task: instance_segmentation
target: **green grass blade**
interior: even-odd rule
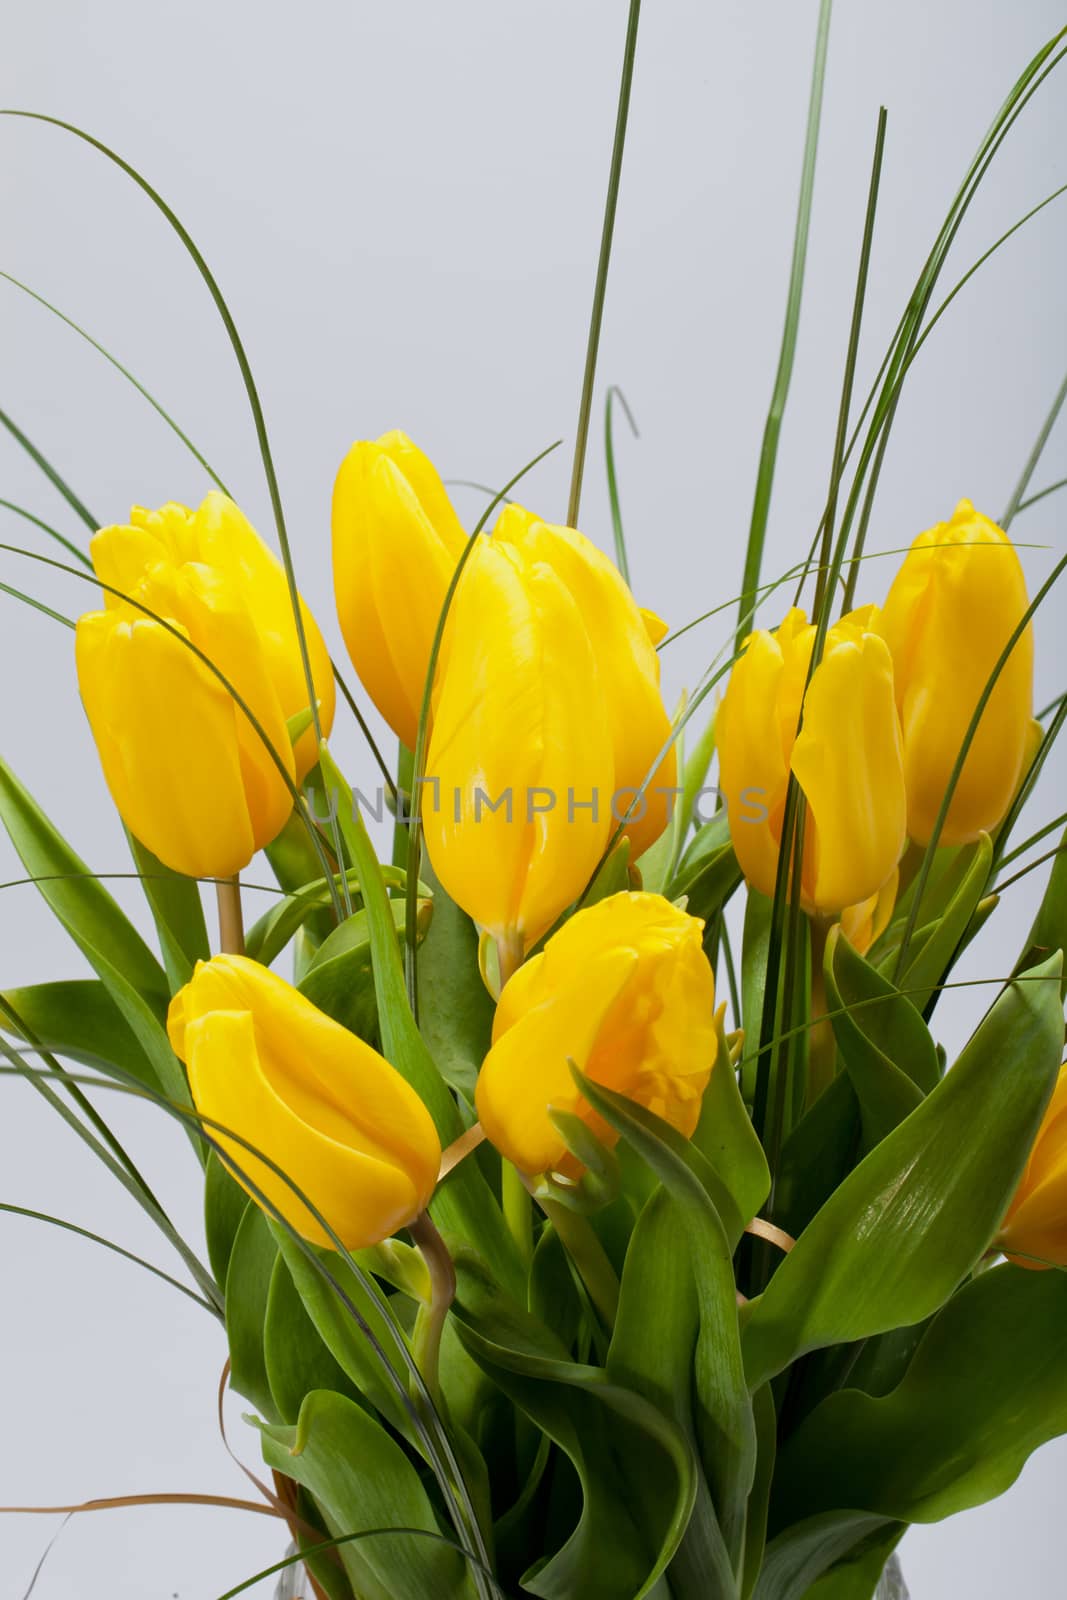
[[[64,548],[87,569],[92,570],[92,563],[87,553],[53,527],[22,506],[4,499],[0,499],[0,507],[8,510],[41,529]]]
[[[616,123],[613,145],[580,402],[567,513],[567,526],[577,527],[592,405],[593,392],[617,205],[635,59],[641,0],[630,0],[627,30],[624,47]]]
[[[31,298],[70,328],[108,361],[148,402],[189,451],[220,490],[231,498],[229,490],[202,453],[161,404],[138,379],[135,375],[85,329],[34,289],[8,272],[0,269],[0,277]]]
[[[69,629],[73,631],[76,625],[73,620],[60,613],[38,600],[13,586],[0,581],[0,590],[52,619],[64,625]]]
[[[0,409],[0,422],[27,453],[72,509],[93,533],[98,530],[100,524],[93,514],[68,486],[57,471],[7,413]]]
[[[605,448],[606,468],[616,559],[616,563],[626,583],[630,587],[630,575],[621,512],[615,460],[613,420],[613,402],[617,397],[635,438],[639,438],[639,432],[632,412],[621,389],[612,384],[607,391],[605,406]]]
[[[1065,376],[1043,423],[1001,520],[1001,528],[1008,531],[1020,507],[1053,428],[1067,399],[1067,376]]]
[[[765,426],[743,572],[737,640],[738,648],[743,640],[746,626],[744,620],[752,609],[760,577],[781,428],[792,375],[802,299],[830,25],[832,0],[821,0],[798,204],[784,327],[776,376]]]
[[[1067,486],[1067,477],[1053,483],[1042,490],[1022,500],[1016,508],[1016,515],[1027,509],[1052,494]]]

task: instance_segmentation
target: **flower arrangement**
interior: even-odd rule
[[[632,595],[620,518],[613,562],[578,527],[595,367],[640,10],[632,1],[567,525],[524,508],[535,458],[465,530],[433,463],[404,432],[355,443],[338,467],[332,513],[334,587],[341,630],[359,685],[398,739],[396,762],[382,757],[298,587],[258,398],[238,335],[207,267],[173,212],[130,167],[191,251],[220,308],[245,375],[277,514],[279,560],[221,487],[194,509],[170,502],[68,548],[97,597],[72,627],[80,697],[159,937],[151,949],[6,764],[0,762],[0,816],[23,863],[96,978],[0,992],[0,1051],[89,1144],[167,1238],[229,1351],[229,1384],[246,1399],[272,1483],[256,1483],[291,1547],[271,1571],[320,1600],[640,1600],[867,1600],[899,1591],[894,1551],[909,1524],[946,1517],[1002,1492],[1037,1445],[1067,1430],[1059,1336],[1067,1309],[1067,1080],[1063,1063],[1067,877],[1060,843],[1027,940],[952,1064],[934,1035],[936,1004],[1019,859],[1059,823],[1019,838],[1023,810],[1067,714],[1067,697],[1033,718],[1034,617],[1067,561],[1030,597],[1012,537],[1051,419],[999,523],[966,500],[904,547],[888,591],[871,602],[864,543],[882,455],[908,366],[945,305],[930,310],[948,246],[1000,141],[1067,48],[1061,33],[1030,62],[998,113],[936,241],[858,422],[852,394],[885,131],[879,123],[829,496],[806,559],[773,583],[761,571],[780,402],[768,422],[732,642],[673,716],[659,690],[668,626]],[[108,1124],[102,1090],[143,1098],[185,1128],[206,1214],[204,1251],[180,1237]],[[337,716],[357,717],[383,774],[381,799],[352,790],[328,743]],[[830,4],[822,5],[798,238],[806,236]],[[280,886],[275,904],[246,927],[240,876],[262,850]],[[784,350],[790,352],[804,250],[796,253]],[[382,860],[366,822],[393,823],[392,853]],[[201,884],[215,886],[218,932],[204,919]]]

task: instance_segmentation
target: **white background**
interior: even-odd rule
[[[625,0],[261,3],[39,0],[7,11],[0,51],[1,100],[75,121],[116,147],[161,189],[206,253],[231,304],[262,389],[304,592],[339,650],[329,586],[328,506],[333,472],[350,441],[402,425],[448,474],[498,484],[555,437],[566,445],[529,483],[525,496],[548,517],[562,518],[625,22]],[[735,594],[781,325],[817,7],[813,0],[647,0],[642,28],[582,526],[610,547],[600,436],[602,385],[623,384],[642,430],[617,444],[636,591],[675,625]],[[805,307],[773,505],[769,575],[806,549],[825,491],[877,106],[889,106],[888,141],[859,379],[864,394],[936,230],[982,132],[1026,61],[1065,18],[1049,1],[857,0],[834,17]],[[36,1223],[0,1216],[4,1308],[0,1346],[0,1503],[40,1504],[148,1490],[246,1491],[216,1435],[213,1394],[225,1351],[216,1325],[171,1290],[104,1252]],[[211,303],[181,247],[143,195],[99,156],[48,126],[0,121],[2,266],[57,303],[134,369],[199,442],[265,535],[270,529],[264,482],[235,365]],[[1063,372],[1065,225],[1061,201],[1032,222],[965,290],[916,364],[896,426],[867,547],[898,547],[967,495],[996,517],[1006,501]],[[0,280],[4,404],[104,522],[123,519],[131,502],[196,501],[209,485],[156,415],[89,347]],[[276,1523],[236,1512],[168,1508],[86,1516],[64,1529],[34,1591],[40,1600],[207,1600],[282,1553]],[[129,867],[76,698],[69,634],[0,595],[3,752],[97,871]],[[1000,1502],[907,1537],[902,1552],[914,1600],[1059,1595],[1062,1447],[1050,1445]],[[132,1208],[25,1086],[0,1086],[0,1199],[68,1216],[169,1263]],[[1067,178],[1062,72],[1022,117],[961,233],[945,288],[1016,218]],[[81,963],[31,888],[8,888],[0,899],[0,983],[79,974]],[[118,1104],[113,1114],[187,1228],[198,1227],[197,1171],[180,1136]],[[0,1520],[0,1597],[21,1596],[58,1518]],[[1024,937],[1039,876],[1012,891],[970,964],[972,977],[1003,973]],[[78,523],[9,439],[0,439],[0,491],[81,538]],[[1062,501],[1053,496],[1015,526],[1036,583],[1062,548]],[[664,657],[668,699],[694,680],[730,633],[719,618]],[[92,602],[85,588],[3,555],[0,576],[74,614]],[[1062,600],[1039,626],[1039,704],[1063,688]],[[952,1051],[984,1002],[982,990],[957,994],[937,1018]],[[1033,826],[1061,811],[1062,763],[1033,804]],[[335,742],[355,778],[372,776],[357,739],[344,724]],[[1063,427],[1054,436],[1034,487],[1063,476]],[[48,550],[45,537],[3,512],[3,539]],[[882,599],[895,562],[866,568],[866,598]],[[234,1404],[230,1434],[255,1458]],[[470,521],[484,502],[465,491],[456,500]],[[0,880],[21,876],[5,840]]]

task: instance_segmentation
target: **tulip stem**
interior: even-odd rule
[[[244,930],[239,873],[230,878],[216,880],[220,953],[244,955]]]
[[[456,1278],[453,1260],[443,1239],[427,1211],[422,1211],[409,1226],[409,1232],[428,1269],[430,1281],[430,1299],[418,1308],[413,1336],[413,1353],[424,1381],[435,1403],[440,1402],[439,1365],[440,1345],[446,1319],[455,1296]]]
[[[539,1202],[576,1269],[595,1308],[609,1332],[613,1328],[618,1309],[620,1288],[617,1274],[600,1240],[587,1217],[546,1196],[538,1195]]]
[[[517,1247],[524,1269],[530,1264],[533,1252],[533,1213],[531,1197],[522,1174],[510,1162],[503,1160],[502,1165],[502,1201],[505,1220],[509,1231]]]

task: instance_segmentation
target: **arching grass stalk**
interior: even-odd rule
[[[613,421],[613,402],[617,397],[635,438],[640,436],[633,414],[621,389],[615,385],[610,385],[607,391],[605,402],[605,453],[608,490],[612,521],[616,563],[627,585],[631,582],[621,511],[615,460]]]
[[[635,59],[641,0],[630,0],[610,169],[580,400],[567,513],[567,526],[577,527],[592,405],[592,400],[623,158]]]

